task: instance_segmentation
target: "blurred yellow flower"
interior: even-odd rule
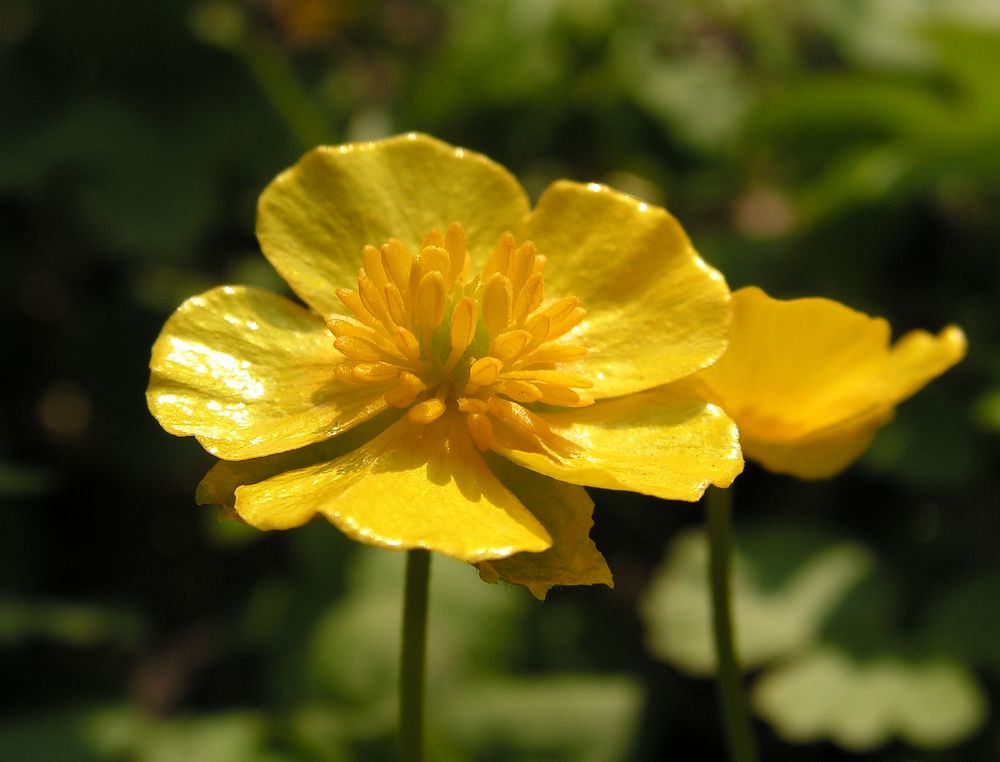
[[[273,181],[259,200],[257,232],[264,254],[309,309],[270,292],[250,287],[220,287],[186,301],[168,320],[153,348],[148,403],[156,419],[173,435],[191,435],[220,460],[199,486],[198,502],[223,504],[258,529],[290,529],[320,513],[356,540],[391,548],[427,548],[478,564],[483,578],[524,584],[541,597],[553,584],[611,583],[606,563],[589,538],[593,505],[582,486],[631,490],[670,499],[696,500],[709,484],[728,486],[743,467],[734,424],[714,405],[661,386],[707,366],[724,351],[731,299],[724,280],[700,259],[670,214],[603,186],[556,181],[531,209],[523,189],[505,169],[482,156],[421,135],[405,135],[376,142],[317,148]]]
[[[728,349],[715,364],[679,384],[686,389],[696,388],[707,399],[721,406],[737,423],[744,455],[773,471],[806,479],[827,478],[847,467],[865,450],[879,427],[891,419],[895,406],[963,358],[967,347],[963,332],[956,326],[947,326],[936,337],[924,331],[911,331],[890,347],[890,325],[882,318],[873,318],[829,299],[807,298],[786,301],[774,299],[752,286],[733,292],[733,318]]]

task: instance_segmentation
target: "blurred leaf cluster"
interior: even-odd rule
[[[400,557],[353,546],[324,524],[282,535],[259,535],[193,506],[193,487],[212,462],[194,442],[165,436],[144,410],[148,350],[168,312],[193,292],[227,281],[284,288],[259,254],[252,233],[257,193],[307,147],[418,129],[488,154],[511,168],[534,195],[555,177],[604,182],[669,208],[733,287],[757,283],[776,296],[824,295],[888,318],[899,331],[960,323],[971,340],[966,361],[902,408],[860,464],[832,482],[805,485],[748,468],[735,487],[743,572],[739,613],[765,759],[988,760],[1000,755],[1000,558],[1000,440],[1000,215],[1000,8],[990,0],[675,0],[373,0],[94,0],[1,0],[0,5],[0,317],[5,389],[0,415],[0,759],[279,760],[392,758]],[[616,590],[555,590],[543,605],[514,589],[486,586],[461,564],[436,563],[431,638],[431,740],[433,759],[597,759],[718,758],[722,751],[706,645],[697,549],[700,508],[600,492],[593,535],[616,575]]]

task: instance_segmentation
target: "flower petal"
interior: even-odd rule
[[[728,350],[718,362],[683,383],[724,408],[739,426],[745,455],[774,471],[809,479],[829,477],[846,467],[864,451],[880,426],[892,417],[894,406],[963,358],[967,343],[961,330],[951,325],[935,336],[924,331],[911,331],[889,348],[890,326],[885,320],[868,316],[831,300],[819,298],[776,300],[754,286],[733,293],[734,316]]]
[[[593,501],[582,487],[557,481],[520,467],[503,458],[493,456],[488,458],[491,471],[521,500],[548,531],[553,541],[552,547],[539,553],[518,553],[508,558],[478,563],[481,578],[490,583],[500,579],[527,587],[536,598],[543,600],[552,586],[603,584],[613,588],[611,573],[603,556],[588,535],[592,524]]]
[[[555,297],[578,296],[587,313],[581,332],[591,351],[585,362],[594,384],[594,398],[622,395],[646,389],[680,378],[708,365],[725,350],[730,315],[729,290],[721,275],[701,261],[680,225],[668,212],[602,186],[559,181],[547,188],[527,221],[523,237],[531,239],[550,262],[545,272],[546,294]]]
[[[721,359],[695,377],[706,389],[708,399],[720,405],[739,423],[742,434],[764,439],[789,439],[865,412],[874,402],[871,390],[864,388],[885,359],[891,328],[885,320],[868,316],[829,299],[813,298],[784,301],[773,299],[756,287],[743,288],[733,293],[733,320],[728,349]]]
[[[951,324],[936,335],[920,330],[914,330],[901,337],[891,349],[881,380],[881,391],[884,401],[895,404],[911,396],[930,381],[957,363],[966,355],[967,341],[961,329]]]
[[[727,487],[743,469],[736,427],[718,408],[693,395],[667,387],[600,402],[593,406],[562,413],[546,413],[543,417],[555,433],[578,446],[571,454],[543,454],[515,449],[502,441],[495,442],[495,449],[507,458],[537,472],[570,483],[609,489],[635,491],[667,499],[697,501],[709,484]]]
[[[356,449],[375,437],[401,416],[398,410],[391,409],[333,438],[295,450],[262,457],[238,461],[220,460],[216,462],[199,483],[196,490],[196,502],[200,505],[217,505],[223,507],[230,517],[239,517],[235,510],[235,490],[241,486],[261,482],[283,473],[322,463],[327,463]]]
[[[332,336],[319,318],[284,298],[264,290],[245,287],[220,287],[185,301],[168,320],[153,347],[147,401],[151,412],[166,430],[175,435],[194,435],[208,452],[225,459],[253,458],[298,448],[336,435],[386,408],[380,392],[369,387],[350,386],[335,379],[334,366],[344,358],[334,349]]]
[[[774,472],[792,475],[802,479],[821,479],[833,476],[848,466],[865,451],[880,427],[893,417],[892,409],[883,409],[829,428],[806,434],[788,441],[758,439],[751,433],[744,434],[740,440],[745,457]]]
[[[235,508],[241,518],[259,529],[283,529],[300,525],[319,512],[355,540],[389,548],[427,548],[470,562],[509,556],[522,551],[541,552],[553,544],[545,528],[491,473],[456,415],[448,413],[430,424],[416,425],[403,418],[357,450],[329,462],[316,464],[237,488]]]
[[[502,167],[482,155],[454,147],[424,135],[410,134],[379,141],[318,148],[303,156],[297,164],[277,177],[263,192],[258,205],[257,234],[265,256],[303,300],[322,315],[345,312],[334,291],[340,287],[354,286],[365,244],[379,246],[394,236],[415,251],[432,228],[444,233],[452,221],[464,225],[469,251],[482,259],[505,231],[517,228],[529,210],[528,201],[519,183]]]

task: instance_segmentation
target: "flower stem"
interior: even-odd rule
[[[259,35],[248,35],[237,48],[262,92],[304,151],[331,141],[332,133],[327,119],[301,81],[292,63],[287,57],[281,47]]]
[[[732,762],[756,762],[757,754],[742,687],[741,676],[734,645],[734,630],[731,611],[731,553],[732,549],[731,494],[729,490],[710,487],[706,494],[710,547],[710,582],[712,598],[713,625],[717,663],[717,677],[728,748]]]
[[[424,693],[427,611],[430,563],[430,552],[422,549],[412,549],[407,552],[399,692],[399,725],[400,761],[405,762],[421,762],[424,758]]]

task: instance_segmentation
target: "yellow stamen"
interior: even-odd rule
[[[369,311],[364,305],[358,292],[351,289],[343,288],[336,289],[336,295],[345,306],[364,324],[376,329],[379,324],[378,320]]]
[[[410,271],[413,259],[412,255],[403,243],[397,239],[391,238],[380,248],[380,255],[382,267],[402,294],[408,293]]]
[[[582,407],[594,404],[594,398],[587,392],[553,384],[537,383],[536,387],[540,393],[539,401],[547,404],[570,407]]]
[[[441,246],[426,246],[421,250],[420,255],[425,267],[425,272],[434,271],[440,272],[442,275],[446,275],[450,272],[451,266],[450,256],[447,250]]]
[[[393,335],[395,345],[401,353],[411,364],[416,365],[420,363],[420,343],[411,331],[405,328],[397,326],[396,330]]]
[[[437,398],[431,398],[415,405],[408,409],[407,416],[411,422],[419,424],[427,424],[439,418],[446,411],[446,406],[444,402]]]
[[[368,312],[372,315],[384,326],[388,328],[392,325],[391,319],[388,312],[388,308],[382,291],[368,275],[363,268],[359,273],[358,286],[358,293],[362,303]]]
[[[439,230],[433,228],[426,236],[421,244],[421,248],[432,246],[443,247],[445,246],[445,242]]]
[[[488,416],[481,413],[473,413],[466,416],[466,427],[475,445],[479,451],[484,452],[488,451],[492,447],[493,431],[493,426]]]
[[[470,366],[469,377],[464,390],[464,394],[472,394],[479,388],[493,383],[502,369],[503,365],[501,361],[494,357],[483,357],[476,361]]]
[[[376,362],[382,360],[382,354],[377,346],[366,339],[354,336],[343,336],[335,339],[334,346],[343,354],[352,359],[364,362]]]
[[[386,363],[359,363],[354,366],[353,371],[355,378],[363,383],[380,384],[393,380],[398,377],[400,370],[397,366],[390,365]]]
[[[512,287],[508,277],[499,273],[494,273],[487,279],[482,288],[481,298],[483,319],[489,331],[491,336],[495,336],[507,328],[509,324],[512,304]]]
[[[443,319],[446,295],[443,275],[437,271],[431,271],[424,274],[417,289],[414,313],[414,317],[416,324],[427,330],[435,328]]]
[[[533,384],[526,381],[516,380],[505,380],[497,385],[497,391],[502,394],[518,402],[527,403],[538,401],[543,397],[542,393],[538,387]]]
[[[404,371],[400,374],[396,385],[385,394],[385,400],[391,406],[399,408],[406,408],[413,404],[418,394],[428,387],[413,373]]]
[[[402,294],[395,283],[388,283],[384,288],[384,292],[385,300],[388,306],[388,311],[393,323],[397,326],[405,325],[407,321],[407,308]]]
[[[392,237],[378,247],[364,246],[356,289],[338,289],[337,294],[350,316],[330,315],[325,321],[344,359],[334,367],[334,376],[343,383],[372,385],[391,407],[405,409],[408,422],[425,426],[448,413],[463,416],[466,431],[480,452],[500,445],[543,452],[571,448],[532,407],[535,403],[565,407],[580,407],[595,402],[588,390],[592,385],[582,363],[588,351],[577,329],[585,314],[576,297],[567,296],[545,305],[544,271],[546,260],[529,240],[518,245],[511,233],[504,233],[481,271],[468,279],[469,255],[462,225],[453,222],[444,233],[430,230],[414,256],[403,242]],[[556,341],[572,331],[575,338]]]
[[[387,282],[387,278],[382,265],[381,252],[372,245],[365,245],[362,255],[364,271],[378,289],[384,288]]]
[[[532,340],[532,335],[524,330],[516,329],[499,334],[491,341],[489,349],[490,354],[506,362],[510,360],[522,352]]]
[[[469,297],[462,297],[455,306],[451,319],[450,332],[451,351],[443,369],[443,374],[450,374],[454,366],[473,340],[476,326],[476,311],[475,302]]]
[[[515,250],[511,258],[508,268],[508,276],[512,284],[514,292],[517,293],[521,290],[531,272],[534,261],[535,253],[535,246],[531,241],[527,241]]]
[[[461,397],[457,399],[458,410],[464,413],[485,413],[488,409],[487,403],[483,400],[475,398],[465,397]]]
[[[508,271],[509,262],[515,248],[515,243],[512,233],[506,232],[502,236],[495,249],[488,259],[483,270],[483,278],[489,278],[494,272],[504,274]]]
[[[543,300],[543,281],[541,273],[535,273],[528,278],[518,294],[515,304],[514,310],[516,325],[524,326],[528,316],[540,306]]]

